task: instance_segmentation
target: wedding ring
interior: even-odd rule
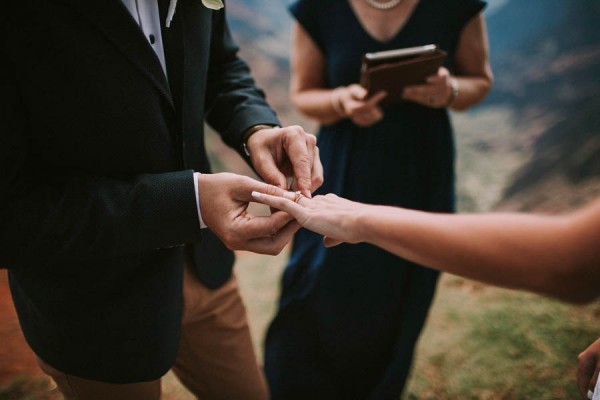
[[[300,199],[304,197],[305,197],[300,191],[296,191],[295,193],[295,197],[294,201],[295,203],[299,203]]]

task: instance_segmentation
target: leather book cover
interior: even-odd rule
[[[402,96],[402,92],[405,87],[411,85],[423,84],[428,76],[436,74],[438,70],[443,64],[446,57],[446,52],[435,48],[422,54],[394,57],[370,58],[379,53],[370,53],[363,58],[360,84],[368,90],[369,96],[383,90],[387,92],[387,96],[382,100],[381,104],[392,104],[403,102]],[[404,49],[397,51],[401,53]]]

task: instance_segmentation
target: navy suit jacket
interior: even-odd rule
[[[84,378],[119,383],[154,380],[170,369],[177,352],[181,324],[183,244],[193,245],[194,264],[203,283],[214,289],[229,277],[233,256],[214,235],[199,229],[192,172],[209,172],[203,133],[205,120],[218,131],[225,142],[239,151],[243,132],[255,124],[280,124],[251,77],[247,65],[238,58],[236,46],[227,27],[224,10],[208,10],[200,0],[180,0],[171,27],[163,30],[169,80],[143,33],[119,0],[21,0],[3,5],[0,24],[0,267],[8,269],[13,298],[26,339],[36,354],[57,369]],[[168,1],[159,0],[163,23]]]

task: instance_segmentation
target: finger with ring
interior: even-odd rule
[[[295,197],[294,201],[295,203],[299,203],[300,199],[304,197],[305,197],[300,191],[296,191],[295,193]]]

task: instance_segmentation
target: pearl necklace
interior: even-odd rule
[[[400,4],[402,0],[389,0],[385,2],[380,2],[376,0],[365,0],[369,6],[370,6],[379,10],[388,10],[393,8]]]

